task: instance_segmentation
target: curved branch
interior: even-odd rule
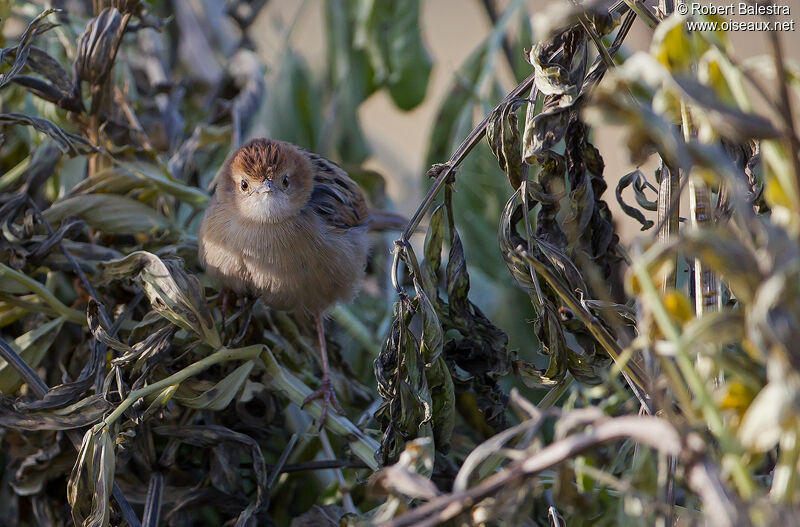
[[[654,417],[624,416],[597,423],[590,432],[573,435],[551,444],[528,457],[512,463],[502,470],[490,476],[474,487],[461,492],[452,493],[436,498],[385,524],[385,527],[402,527],[407,526],[430,527],[453,518],[465,511],[484,498],[521,479],[529,477],[554,466],[596,445],[610,441],[622,439],[631,439],[668,455],[677,456],[682,450],[681,436],[675,428],[665,420]]]

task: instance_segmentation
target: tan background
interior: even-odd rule
[[[425,102],[409,113],[397,109],[386,94],[378,92],[364,103],[359,111],[363,129],[374,154],[367,164],[387,177],[389,194],[401,212],[411,214],[421,198],[422,178],[427,168],[423,166],[427,140],[437,111],[456,70],[489,33],[491,27],[480,0],[421,0],[421,21],[424,39],[434,64]],[[312,68],[325,60],[323,0],[271,0],[263,11],[252,35],[265,62],[274,71],[286,44],[287,27],[293,26],[289,41],[292,48],[304,56]],[[620,225],[622,238],[629,240],[639,232],[638,225],[620,212],[613,194],[616,179],[635,168],[623,155],[621,134],[613,130],[593,138],[604,158],[609,189],[605,196]],[[729,33],[738,60],[765,54],[769,50],[766,35],[762,33]],[[637,19],[625,43],[631,50],[648,48],[653,32]],[[781,34],[788,58],[793,59],[800,57],[800,27],[794,32]],[[800,26],[800,0],[777,0],[776,4],[789,6],[792,12],[791,17]],[[534,0],[527,2],[533,18],[541,14],[548,4],[558,0]],[[501,76],[509,90],[513,87],[508,67],[504,60],[497,60]],[[495,0],[500,12],[510,0]],[[728,4],[729,0],[713,2],[717,5]],[[747,20],[751,18],[735,16],[734,20]],[[516,48],[522,54],[522,45]]]

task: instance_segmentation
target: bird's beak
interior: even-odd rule
[[[270,180],[266,180],[260,185],[256,188],[256,193],[258,194],[267,193],[271,193],[273,189],[273,185],[271,181]]]

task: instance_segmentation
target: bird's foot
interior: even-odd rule
[[[346,414],[339,403],[329,379],[324,379],[319,389],[318,389],[305,398],[302,405],[303,408],[310,402],[314,400],[321,399],[322,410],[320,415],[318,427],[321,429],[325,422],[329,406],[332,406],[338,414],[342,415]]]

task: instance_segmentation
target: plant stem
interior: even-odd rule
[[[257,358],[262,350],[263,345],[252,345],[244,348],[230,349],[224,348],[159,381],[139,389],[131,391],[115,410],[100,423],[95,428],[109,427],[133,404],[139,399],[153,393],[178,384],[188,378],[198,374],[211,366],[221,362],[237,360],[244,360]]]
[[[624,0],[630,9],[638,15],[651,29],[656,27],[659,23],[659,20],[652,13],[647,6],[642,3],[641,0]]]
[[[561,383],[551,388],[539,402],[536,406],[541,410],[547,409],[553,406],[568,389],[571,385],[574,379],[568,371]]]
[[[769,33],[769,40],[772,51],[777,83],[779,88],[779,93],[781,110],[780,114],[784,120],[784,124],[788,154],[791,160],[791,169],[794,176],[792,194],[792,200],[796,206],[800,200],[800,159],[797,158],[800,151],[800,145],[795,128],[791,101],[788,90],[788,83],[784,63],[783,53],[777,32],[774,30]],[[795,215],[800,211],[794,210]]]
[[[369,466],[372,471],[377,471],[380,467],[375,458],[375,454],[380,446],[378,442],[368,436],[348,419],[333,412],[329,412],[324,423],[325,428],[335,435],[347,438],[352,452]],[[266,346],[262,346],[261,357],[275,387],[282,392],[293,402],[301,407],[307,396],[313,391],[299,379],[280,365],[270,350]],[[321,415],[322,407],[318,400],[312,400],[302,408],[317,420]]]
[[[345,479],[342,471],[340,467],[333,468],[336,479],[339,484],[339,489],[342,495],[342,502],[348,514],[354,514],[358,515],[358,511],[355,507],[349,487]],[[321,430],[319,434],[320,443],[325,453],[331,460],[335,460],[336,457],[325,430]]]
[[[644,295],[662,334],[674,345],[676,355],[675,360],[682,375],[691,392],[698,398],[710,431],[718,438],[723,449],[726,453],[726,458],[731,464],[733,471],[732,475],[741,496],[745,499],[752,497],[755,487],[751,476],[741,461],[741,449],[735,438],[725,426],[722,416],[701,378],[695,368],[688,351],[688,345],[670,316],[641,258],[634,261],[633,270],[638,279]]]
[[[56,311],[57,314],[63,316],[68,320],[83,325],[86,321],[86,317],[78,311],[70,308],[64,304],[50,291],[42,284],[26,275],[9,267],[0,262],[0,278],[7,277],[28,289],[31,292],[35,294]]]
[[[551,271],[548,267],[532,257],[525,251],[518,251],[519,255],[535,269],[537,273],[541,275],[552,289],[558,294],[569,309],[578,316],[593,336],[614,360],[620,368],[630,379],[630,384],[640,401],[648,410],[652,411],[651,405],[644,397],[642,391],[650,386],[648,375],[635,363],[625,363],[621,360],[622,350],[616,341],[591,312],[586,309],[574,296],[569,290]]]

